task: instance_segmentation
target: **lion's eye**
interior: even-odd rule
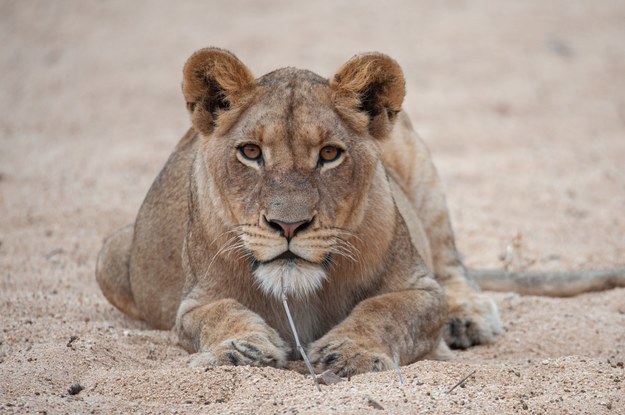
[[[319,155],[320,161],[321,163],[325,163],[334,161],[338,159],[342,153],[342,151],[340,148],[333,146],[324,146],[320,151]]]
[[[261,158],[262,154],[261,148],[257,145],[253,144],[246,144],[240,147],[239,146],[239,151],[243,157],[249,160],[253,161],[257,161]]]

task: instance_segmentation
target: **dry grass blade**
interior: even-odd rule
[[[473,375],[476,373],[476,370],[474,370],[471,372],[463,378],[453,386],[447,391],[446,390],[445,394],[449,394],[459,386],[460,386]]]
[[[400,368],[398,355],[395,353],[394,352],[393,358],[393,362],[395,370],[399,379],[400,385],[404,385],[404,379]]]
[[[302,357],[313,379],[318,391],[322,392],[321,391],[318,380],[311,364],[304,349],[301,345],[297,331],[289,308],[286,294],[284,286],[283,281],[281,281],[282,289],[282,300],[285,311],[296,343],[296,346]]]

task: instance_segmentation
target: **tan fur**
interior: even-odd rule
[[[290,68],[281,69],[254,80],[249,70],[230,52],[208,48],[194,53],[184,67],[183,91],[193,124],[152,186],[140,210],[132,232],[127,227],[108,240],[99,256],[96,277],[106,297],[120,310],[157,328],[176,328],[182,347],[195,354],[192,365],[227,364],[284,365],[287,359],[299,357],[279,297],[286,291],[302,343],[307,344],[311,360],[319,370],[330,369],[342,375],[389,369],[396,358],[403,365],[427,356],[446,353],[442,337],[453,346],[462,347],[492,341],[501,328],[495,304],[468,280],[455,248],[442,188],[426,148],[401,111],[405,82],[398,63],[379,53],[358,55],[346,62],[329,81],[307,71]],[[322,164],[319,153],[327,145],[344,150],[337,160]],[[248,160],[237,148],[254,144],[262,149],[262,160]],[[280,224],[297,224],[297,232],[288,239]]]

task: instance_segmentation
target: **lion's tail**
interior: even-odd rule
[[[134,233],[134,225],[129,225],[120,229],[111,235],[105,240],[101,249],[98,255],[96,266],[96,278],[101,290],[110,303],[129,316],[136,319],[143,319],[137,308],[131,291],[129,266],[130,254]]]
[[[572,296],[587,292],[606,290],[618,287],[625,287],[625,269],[596,270],[551,272],[547,271],[512,271],[481,269],[471,269],[467,271],[483,290],[500,291],[508,291],[526,295],[533,295],[557,297],[565,297]]]

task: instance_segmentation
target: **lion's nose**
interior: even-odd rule
[[[268,220],[266,219],[269,226],[276,230],[289,241],[299,232],[307,228],[312,222],[312,220],[307,220],[295,222],[285,222],[277,220]]]

